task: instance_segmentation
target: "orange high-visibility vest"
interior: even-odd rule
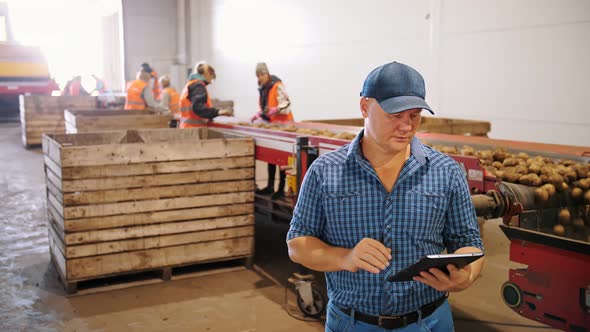
[[[80,94],[81,86],[81,81],[79,80],[72,80],[72,81],[69,87],[69,95],[72,96],[79,96]]]
[[[145,110],[147,106],[145,101],[142,96],[142,92],[148,83],[144,81],[140,80],[136,80],[131,82],[128,86],[126,102],[124,108],[124,109],[129,110]]]
[[[271,88],[268,94],[267,105],[268,108],[278,107],[278,88],[283,82],[275,82]],[[276,113],[270,117],[270,123],[293,122],[294,118],[290,111],[286,114]]]
[[[205,127],[209,121],[208,119],[200,117],[195,114],[192,109],[192,102],[189,98],[189,87],[194,84],[202,84],[206,88],[205,82],[198,80],[190,80],[184,87],[180,96],[180,121],[179,128],[186,128]],[[209,95],[207,92],[207,101],[205,106],[209,108],[213,106]]]
[[[178,115],[179,117],[179,108],[180,96],[177,91],[173,88],[172,87],[168,87],[163,90],[170,96],[168,107],[170,112],[176,117]]]

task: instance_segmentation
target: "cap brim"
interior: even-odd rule
[[[422,98],[414,96],[400,96],[387,99],[376,99],[384,111],[390,114],[393,114],[401,112],[412,109],[423,109],[428,110],[431,114],[435,114],[430,107]]]

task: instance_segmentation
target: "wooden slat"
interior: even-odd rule
[[[229,204],[234,204],[245,203],[254,201],[254,192],[245,192],[205,195],[189,197],[182,197],[131,202],[114,203],[91,205],[67,207],[64,208],[64,220],[81,218],[107,216],[148,212],[182,209],[210,206]]]
[[[64,200],[63,194],[59,188],[51,181],[47,177],[46,180],[46,185],[47,189],[63,207],[64,203],[63,198]],[[46,172],[51,173],[49,170]]]
[[[70,232],[92,230],[122,227],[136,225],[145,225],[178,221],[230,216],[254,213],[254,207],[252,203],[246,203],[242,204],[238,204],[177,210],[162,211],[154,212],[91,218],[75,219],[64,220],[56,211],[56,218],[60,218],[66,233]]]
[[[53,219],[56,225],[58,225],[60,229],[64,230],[65,233],[65,228],[66,226],[63,217],[51,203],[48,199],[47,205],[48,209],[48,215],[50,220]]]
[[[207,194],[233,192],[254,191],[255,185],[253,180],[239,180],[237,181],[228,181],[197,184],[177,185],[130,189],[102,190],[104,191],[81,192],[67,193],[63,194],[63,204],[70,206],[91,204],[108,203],[131,201],[135,201],[164,198],[194,196]]]
[[[63,180],[62,187],[63,192],[74,192],[130,188],[153,187],[165,185],[186,184],[247,179],[253,179],[255,175],[254,168],[249,168],[234,169],[230,171],[226,170],[216,170],[165,174],[141,176],[106,178],[71,180]]]
[[[43,149],[44,155],[48,156],[54,163],[61,167],[61,147],[52,139],[50,135],[46,135],[42,137],[43,145]]]
[[[116,165],[68,167],[62,169],[63,179],[71,180],[76,179],[101,178],[140,175],[148,175],[170,173],[174,173],[220,169],[230,169],[248,167],[254,167],[255,163],[253,156],[248,156],[244,157],[223,158],[207,159],[202,159],[197,162],[190,160],[160,162]]]
[[[205,231],[185,233],[172,235],[166,235],[129,240],[71,246],[66,247],[66,259],[101,255],[138,250],[152,249],[194,243],[249,236],[254,236],[254,226],[245,226],[243,227],[238,227]]]
[[[252,139],[216,139],[214,140],[201,140],[193,142],[184,142],[180,143],[170,142],[160,143],[138,144],[103,145],[64,147],[62,151],[62,167],[102,165],[106,165],[149,162],[160,161],[169,161],[195,159],[206,159],[226,157],[246,156],[253,155],[254,149],[254,145]]]
[[[45,170],[46,178],[46,182],[49,182],[53,184],[56,188],[56,189],[60,191],[60,193],[62,192],[63,184],[61,179],[56,175],[53,172],[50,168],[46,168]]]
[[[52,159],[48,157],[50,156],[44,155],[44,160],[45,166],[53,172],[54,176],[55,176],[60,179],[62,178],[62,171],[61,167],[52,160]]]
[[[48,234],[51,239],[52,237],[56,244],[56,248],[58,248],[61,254],[61,255],[65,257],[66,249],[65,251],[66,247],[64,240],[63,233],[56,223],[53,222],[53,219],[50,218],[48,225]]]
[[[49,241],[50,253],[56,269],[60,275],[63,282],[65,283],[65,280],[67,280],[67,276],[66,261],[64,256],[59,249],[59,245],[57,244],[55,239],[51,236],[49,236]]]
[[[251,225],[253,224],[253,215],[238,215],[240,216],[223,217],[211,219],[206,219],[160,224],[118,228],[71,233],[66,234],[64,238],[65,244],[69,247],[73,245],[102,242],[139,238],[144,238],[156,236],[209,230],[223,228],[227,228]]]
[[[222,258],[237,257],[251,255],[253,251],[253,237],[246,237],[208,242],[155,249],[105,255],[74,259],[68,260],[68,275],[69,281],[80,280],[97,277],[132,271],[138,271],[168,266],[208,261]]]
[[[59,215],[63,216],[64,212],[64,210],[63,206],[56,198],[52,193],[48,191],[47,194],[48,205],[51,205],[59,214]]]

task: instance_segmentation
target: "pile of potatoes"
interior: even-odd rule
[[[355,138],[356,134],[345,132],[336,133],[325,129],[298,128],[293,125],[282,125],[263,123],[259,123],[253,124],[245,122],[240,122],[239,125],[241,126],[245,126],[261,128],[265,129],[276,130],[299,133],[303,135],[328,137],[347,140],[351,140]]]
[[[477,157],[481,163],[488,171],[504,181],[536,187],[535,196],[536,201],[542,203],[548,201],[557,191],[569,192],[573,202],[590,204],[590,165],[586,163],[578,163],[574,161],[564,159],[556,161],[550,158],[539,156],[530,156],[526,153],[522,152],[515,154],[509,152],[504,148],[497,148],[493,150],[477,150],[469,146],[464,146],[459,149],[454,146],[448,146],[434,145],[433,147],[442,153]]]
[[[477,157],[485,168],[491,173],[506,182],[517,183],[537,188],[534,190],[535,202],[541,205],[546,202],[554,195],[560,191],[563,195],[569,195],[569,201],[563,202],[564,206],[570,204],[571,208],[565,207],[558,210],[558,221],[554,226],[552,230],[555,235],[565,236],[590,242],[590,213],[588,205],[590,201],[590,163],[580,163],[570,160],[554,160],[550,158],[539,156],[531,156],[523,152],[514,154],[503,148],[497,148],[493,150],[477,150],[470,146],[457,147],[451,146],[433,145],[432,147],[444,153],[458,155]]]

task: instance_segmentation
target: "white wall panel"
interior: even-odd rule
[[[150,63],[159,75],[167,74],[176,60],[177,51],[176,46],[176,1],[140,0],[126,0],[122,2],[123,8],[123,17],[125,53],[125,75],[127,81],[134,79],[140,64],[144,62]]]

